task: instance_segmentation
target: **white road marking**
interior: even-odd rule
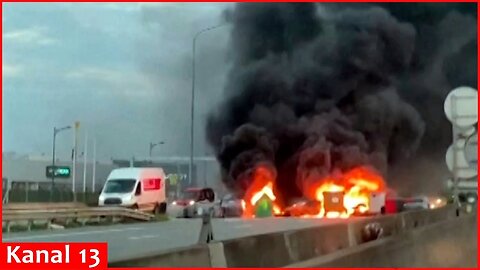
[[[237,218],[228,218],[223,220],[225,221],[223,222],[227,222],[230,223],[243,221],[243,219]]]
[[[251,224],[242,224],[234,226],[234,228],[250,228],[254,226]]]
[[[137,240],[148,239],[162,237],[159,235],[145,235],[141,236],[134,236],[127,238],[130,240]]]
[[[72,233],[51,234],[40,235],[26,236],[17,237],[9,238],[5,238],[1,239],[5,242],[10,241],[22,240],[39,239],[44,238],[61,237],[70,236],[81,235],[100,234],[112,232],[122,232],[129,231],[142,230],[142,228],[134,227],[133,228],[117,229],[100,230],[94,231],[70,232]]]

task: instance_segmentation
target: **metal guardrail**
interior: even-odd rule
[[[33,203],[11,203],[2,205],[2,209],[3,211],[14,210],[43,210],[60,209],[64,209],[83,208],[87,207],[84,203],[78,202],[74,202],[52,203],[35,203],[31,202]]]
[[[139,211],[120,207],[96,207],[92,208],[86,207],[80,208],[50,209],[38,209],[30,210],[24,209],[18,210],[4,209],[2,215],[2,222],[6,223],[7,232],[10,232],[10,226],[12,222],[25,221],[29,222],[28,223],[27,227],[29,231],[34,221],[45,220],[50,223],[54,222],[56,220],[66,220],[71,219],[75,220],[79,219],[83,219],[82,223],[85,224],[89,219],[105,217],[112,218],[118,217],[119,218],[127,218],[145,221],[150,221],[153,217],[153,215]]]

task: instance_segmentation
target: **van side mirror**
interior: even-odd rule
[[[135,196],[137,196],[141,195],[141,182],[138,183],[140,184],[138,184],[135,192]]]

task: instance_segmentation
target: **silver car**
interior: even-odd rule
[[[241,217],[243,213],[243,200],[237,198],[231,194],[227,194],[229,195],[224,196],[221,201],[220,203],[221,215],[223,217]]]
[[[417,197],[409,199],[408,199],[404,202],[403,209],[408,211],[409,210],[418,210],[429,209],[429,201],[427,197]]]

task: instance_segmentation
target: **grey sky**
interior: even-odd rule
[[[129,3],[4,3],[3,12],[3,151],[15,151],[21,153],[51,153],[52,127],[68,125],[79,119],[82,123],[82,132],[88,130],[90,136],[96,135],[99,158],[106,159],[111,157],[124,158],[147,155],[149,141],[165,140],[166,144],[156,149],[156,155],[187,155],[189,142],[189,123],[191,80],[191,43],[194,32],[221,22],[222,13],[230,4],[159,3],[153,4]],[[204,137],[204,124],[207,111],[221,99],[223,85],[228,67],[227,58],[229,30],[227,26],[205,34],[199,40],[197,50],[196,149],[197,155],[203,155],[207,148]],[[58,155],[67,159],[72,143],[72,132],[68,131],[58,135]]]

